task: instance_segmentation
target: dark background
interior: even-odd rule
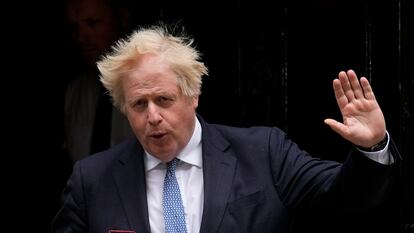
[[[353,215],[315,217],[313,213],[302,214],[293,228],[295,232],[358,232],[409,232],[410,224],[414,224],[414,160],[414,110],[413,37],[414,25],[412,0],[398,0],[373,1],[365,0],[318,0],[314,1],[282,0],[272,2],[261,0],[251,1],[233,0],[229,1],[158,1],[142,4],[135,1],[131,9],[136,12],[133,23],[137,25],[151,24],[160,20],[169,23],[179,22],[194,39],[211,74],[204,79],[198,112],[209,122],[245,127],[255,125],[277,126],[284,130],[304,149],[321,158],[342,161],[351,146],[324,125],[323,120],[328,117],[340,119],[332,88],[332,81],[340,70],[354,69],[359,76],[366,76],[370,81],[387,120],[387,128],[404,158],[401,168],[401,176],[389,199],[379,208]],[[5,171],[5,188],[11,196],[10,200],[13,207],[8,213],[18,228],[27,228],[37,232],[48,232],[52,219],[59,207],[60,194],[71,171],[71,166],[62,149],[62,115],[64,90],[71,77],[77,70],[77,63],[66,34],[61,1],[48,2],[20,3],[3,9],[12,11],[13,16],[2,20],[6,32],[3,36],[4,56],[8,62],[4,64],[3,100],[4,132],[7,138],[3,163]]]

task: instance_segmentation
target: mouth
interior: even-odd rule
[[[167,133],[163,132],[154,132],[149,135],[151,138],[157,139],[161,139],[167,135]]]

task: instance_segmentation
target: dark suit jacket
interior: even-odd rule
[[[286,137],[282,131],[276,128],[265,127],[239,128],[207,124],[200,118],[202,129],[202,141],[204,184],[204,207],[200,232],[243,233],[289,232],[292,215],[296,210],[303,208],[319,208],[348,211],[368,207],[380,203],[388,193],[394,171],[393,166],[386,166],[372,161],[354,150],[344,164],[313,158]],[[132,230],[138,233],[150,233],[147,207],[146,184],[144,169],[143,149],[137,140],[133,139],[108,150],[79,161],[75,166],[63,195],[64,205],[55,218],[52,232],[80,232],[105,233],[112,229]]]

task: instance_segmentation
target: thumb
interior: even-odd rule
[[[324,122],[326,124],[334,131],[340,135],[344,138],[346,138],[345,135],[346,130],[346,126],[343,124],[335,120],[331,119],[325,119]]]

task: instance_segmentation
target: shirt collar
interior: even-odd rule
[[[192,137],[190,139],[188,143],[184,148],[179,154],[177,158],[186,163],[192,165],[202,168],[202,158],[201,153],[195,153],[200,145],[201,141],[202,131],[201,125],[197,117],[194,118],[196,118],[195,122],[195,126]],[[147,172],[153,169],[159,165],[160,164],[163,162],[146,151],[145,152],[144,160],[145,166],[145,172]]]

